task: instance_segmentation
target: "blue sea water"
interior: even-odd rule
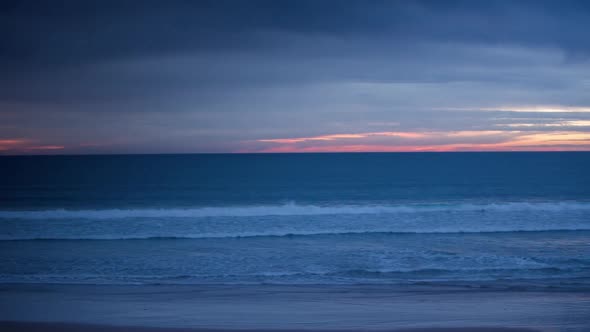
[[[534,285],[544,287],[590,288],[590,153],[575,152],[551,153],[400,153],[179,155],[61,156],[0,157],[0,283],[171,284],[385,284]]]

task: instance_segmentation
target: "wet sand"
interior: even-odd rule
[[[0,322],[0,330],[7,332],[19,332],[23,331],[34,332],[81,332],[85,331],[90,332],[121,332],[125,331],[136,332],[297,332],[297,330],[243,330],[239,329],[233,330],[205,329],[177,328],[161,328],[118,326],[79,324],[55,323],[8,322]],[[407,329],[385,330],[382,332],[534,332],[537,330],[518,328],[497,328],[475,327],[460,327],[456,328],[429,328]],[[340,332],[337,330],[299,330],[306,332]],[[341,330],[341,332],[366,331],[362,329],[356,329],[354,330]]]
[[[155,332],[174,331],[283,331],[421,331],[425,332],[470,331],[590,331],[590,291],[576,291],[472,289],[460,287],[328,286],[201,286],[164,285],[142,286],[58,285],[0,285],[0,331],[151,331]]]

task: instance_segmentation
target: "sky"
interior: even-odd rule
[[[34,1],[0,0],[0,154],[196,153],[414,151],[519,151],[590,150],[590,1],[525,1],[384,1],[310,0],[186,1],[74,0]]]

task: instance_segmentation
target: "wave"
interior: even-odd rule
[[[280,205],[253,206],[206,207],[194,208],[138,209],[69,210],[61,209],[30,211],[0,211],[0,219],[82,219],[101,220],[135,218],[194,218],[217,217],[252,217],[277,216],[345,215],[380,214],[393,214],[433,212],[507,212],[530,211],[590,211],[590,202],[560,201],[562,202],[515,202],[493,203],[452,203],[430,204],[380,205],[353,205],[331,206],[303,205],[292,203]]]
[[[172,240],[211,239],[270,238],[284,238],[314,236],[345,236],[397,235],[401,236],[425,234],[430,234],[434,235],[439,234],[493,234],[516,233],[532,233],[565,232],[590,231],[590,225],[585,228],[578,227],[566,228],[533,229],[479,230],[433,230],[397,232],[391,231],[342,231],[292,232],[258,233],[243,233],[237,234],[233,233],[207,234],[160,236],[156,235],[101,235],[79,236],[0,236],[0,241],[105,241],[128,240]]]
[[[571,287],[577,281],[579,285],[588,285],[588,278],[569,275],[577,269],[553,267],[536,267],[534,268],[466,268],[448,269],[444,268],[390,269],[356,269],[326,272],[313,272],[309,271],[301,272],[262,272],[243,274],[188,274],[166,275],[113,275],[107,276],[100,274],[74,274],[66,275],[54,274],[14,275],[0,274],[0,284],[13,283],[76,284],[95,284],[124,285],[128,284],[143,285],[158,285],[162,284],[175,285],[216,285],[220,284],[235,285],[262,285],[266,284],[289,285],[365,285],[386,283],[391,285],[416,284],[462,282],[471,287],[473,282],[511,282],[542,281],[545,285],[553,279],[559,282],[551,287]]]

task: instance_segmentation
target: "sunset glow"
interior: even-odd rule
[[[18,139],[0,139],[0,151],[4,151],[13,149],[18,148],[23,145],[27,142],[26,140]]]
[[[590,150],[590,133],[577,131],[536,132],[528,131],[487,131],[415,132],[380,132],[356,134],[339,134],[311,137],[294,138],[262,139],[257,142],[273,144],[257,150],[245,150],[241,152],[263,152],[267,153],[278,152],[410,152],[429,151],[433,152],[456,151],[581,151]],[[389,143],[371,143],[371,139],[382,137],[397,139]],[[328,141],[329,144],[313,144],[313,143]],[[468,142],[457,142],[456,140],[471,140]]]
[[[49,151],[62,150],[67,147],[60,145],[51,145],[39,144],[35,140],[25,139],[2,139],[0,142],[0,152],[15,153],[34,153],[38,151],[42,152],[45,151]]]

